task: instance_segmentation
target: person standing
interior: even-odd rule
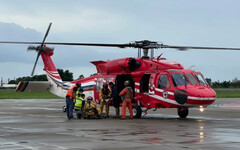
[[[116,115],[115,117],[118,118],[120,117],[120,110],[119,109],[121,101],[121,97],[119,95],[118,87],[112,82],[110,82],[109,85],[111,89],[111,93],[113,93],[111,95],[113,103],[114,109],[115,107]]]
[[[133,91],[131,87],[130,86],[130,82],[128,81],[126,81],[124,82],[125,88],[120,92],[119,96],[121,96],[123,101],[122,104],[122,113],[121,117],[122,119],[126,119],[126,108],[127,106],[130,114],[129,118],[132,119],[133,117],[132,103],[131,102],[133,98]]]
[[[76,96],[76,93],[78,89],[81,85],[80,83],[76,83],[76,84],[71,86],[68,90],[66,96],[66,107],[67,117],[69,120],[73,118],[74,118],[73,115],[74,104],[74,100]]]
[[[109,117],[109,105],[107,99],[109,99],[111,96],[111,92],[108,88],[108,85],[105,83],[104,82],[103,87],[100,91],[99,95],[100,101],[100,114],[102,114],[104,105],[105,105],[106,111],[106,117]]]

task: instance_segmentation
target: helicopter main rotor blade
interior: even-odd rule
[[[46,44],[51,45],[65,45],[80,46],[91,46],[106,47],[117,47],[122,48],[131,47],[130,44],[106,44],[102,43],[104,44],[100,43],[60,43],[46,42]]]
[[[5,44],[42,44],[42,42],[23,42],[9,41],[0,41],[0,43]]]
[[[70,43],[54,42],[46,42],[43,44],[50,45],[65,45],[80,46],[96,46],[100,47],[98,46],[102,47],[100,46],[105,47],[118,47],[120,48],[133,47],[129,45],[131,44],[109,44],[93,43]],[[0,41],[0,43],[5,44],[42,44],[42,42],[23,42],[7,41]]]
[[[177,49],[182,51],[192,49],[197,49],[222,50],[240,50],[240,48],[235,48],[217,47],[206,47],[188,46],[178,46],[166,45],[160,44],[156,42],[149,43],[145,43],[141,41],[139,41],[132,43],[120,44],[116,44],[98,43],[76,43],[58,42],[45,42],[44,44],[49,45],[61,45],[78,46],[89,46],[106,47],[112,47],[125,48],[129,47],[136,48],[142,48],[149,49],[168,48]],[[0,41],[0,43],[7,44],[43,44],[42,42],[23,42],[5,41]],[[152,41],[148,41],[146,42],[150,42]],[[48,29],[47,33],[49,31]],[[46,33],[45,37],[47,35]],[[50,29],[50,26],[49,27]]]
[[[182,51],[192,49],[199,49],[214,50],[240,50],[240,48],[231,48],[217,47],[202,47],[188,46],[174,46],[166,45],[162,45],[161,48],[170,48],[177,49]]]

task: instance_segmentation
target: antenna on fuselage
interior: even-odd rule
[[[196,66],[193,65],[188,68],[190,69],[194,67]]]

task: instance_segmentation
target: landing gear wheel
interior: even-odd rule
[[[62,109],[63,112],[66,112],[66,106],[63,106]]]
[[[142,114],[142,110],[140,106],[134,105],[133,106],[133,117],[136,118],[141,118]]]
[[[186,118],[188,116],[189,112],[188,108],[178,108],[178,114],[180,118]]]

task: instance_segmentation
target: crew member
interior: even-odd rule
[[[74,99],[75,101],[74,102],[76,106],[76,101],[77,99],[81,100],[81,104],[83,108],[84,107],[85,101],[85,95],[84,93],[84,98],[82,99],[81,93],[82,95],[84,91],[81,87],[76,93],[76,98]]]
[[[121,101],[121,97],[119,95],[118,87],[112,82],[110,82],[109,85],[110,86],[112,95],[111,95],[113,103],[113,105],[115,109],[116,112],[116,116],[114,117],[119,118],[120,116],[120,110],[119,109]]]
[[[74,106],[74,107],[76,114],[76,115],[78,119],[82,118],[83,112],[84,114],[83,109],[85,101],[85,94],[78,94],[80,93],[76,94],[76,102]]]
[[[100,91],[99,95],[100,101],[100,114],[102,114],[104,105],[105,105],[106,111],[106,117],[109,117],[109,107],[108,100],[111,96],[111,92],[108,88],[108,86],[105,82],[103,85],[103,87]]]
[[[73,118],[74,118],[73,115],[74,104],[74,100],[76,96],[76,93],[78,89],[81,85],[80,83],[76,83],[76,84],[71,86],[68,90],[66,96],[66,108],[67,116],[69,120]]]
[[[92,116],[99,118],[101,117],[98,115],[98,113],[97,106],[95,102],[94,102],[92,97],[90,95],[87,99],[87,101],[84,107],[84,111],[86,115],[86,116],[88,119]]]
[[[125,81],[124,83],[125,87],[120,93],[119,96],[121,96],[123,101],[122,104],[122,114],[121,118],[124,119],[126,119],[126,108],[127,106],[130,114],[129,118],[132,119],[133,117],[132,104],[131,102],[133,98],[133,92],[131,86],[130,88],[130,83],[129,81]]]

